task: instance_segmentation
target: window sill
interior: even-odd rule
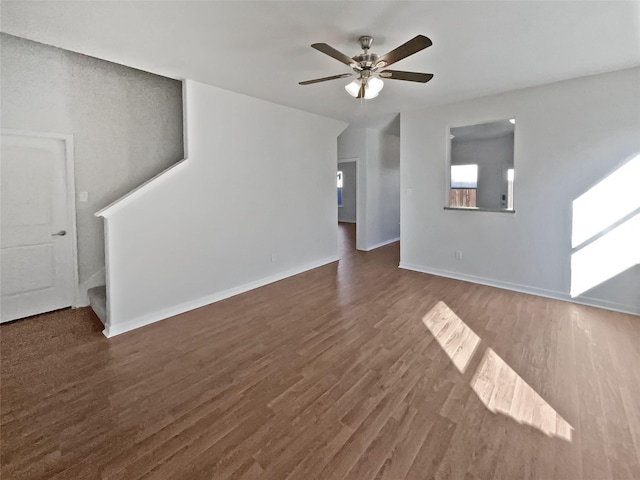
[[[507,214],[514,214],[517,212],[514,210],[506,210],[508,209],[498,210],[485,208],[475,207],[453,207],[445,206],[444,209],[447,210],[465,211],[480,212],[504,213]]]

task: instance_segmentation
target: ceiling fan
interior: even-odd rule
[[[367,99],[376,98],[384,85],[382,79],[400,80],[425,83],[433,78],[433,74],[382,69],[432,45],[431,40],[425,36],[419,35],[393,50],[381,56],[369,52],[373,41],[373,36],[360,36],[359,40],[363,53],[357,55],[352,58],[325,43],[314,43],[311,47],[347,65],[353,69],[353,73],[347,73],[300,82],[299,85],[307,85],[332,80],[357,76],[352,82],[345,86],[346,91],[353,97]]]

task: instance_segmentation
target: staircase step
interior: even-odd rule
[[[99,286],[89,289],[87,293],[89,298],[90,304],[95,313],[106,327],[107,316],[106,307],[106,287],[104,284],[103,286]]]

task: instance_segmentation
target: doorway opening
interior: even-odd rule
[[[358,159],[356,158],[338,160],[336,182],[337,193],[338,225],[338,237],[339,251],[341,258],[345,252],[353,252],[356,248],[356,243],[358,224]]]

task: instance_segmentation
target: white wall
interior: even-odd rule
[[[104,261],[104,241],[102,220],[94,217],[95,212],[183,157],[182,88],[181,82],[9,35],[1,34],[1,128],[68,134],[74,135],[76,192],[89,192],[89,202],[76,202],[80,283],[88,287],[93,277],[103,275]]]
[[[367,230],[366,236],[369,249],[400,239],[400,141],[398,137],[370,129],[367,129]]]
[[[350,126],[338,138],[338,159],[358,158],[359,196],[357,208],[356,245],[358,250],[369,250],[398,239],[400,231],[400,143],[399,137],[371,129],[364,129]]]
[[[571,267],[572,201],[640,152],[640,68],[593,76],[402,114],[401,133],[402,236],[401,251],[401,267],[565,299],[570,299]],[[515,138],[515,214],[443,210],[447,195],[445,182],[447,133],[449,126],[472,124],[513,117],[517,118]],[[574,300],[640,314],[640,266],[635,266],[578,297]],[[461,261],[454,258],[455,249],[464,252]]]
[[[187,81],[186,88],[187,161],[154,182],[151,188],[107,217],[109,317],[106,334],[113,335],[214,301],[337,259],[336,164],[336,139],[346,124],[195,82]]]

